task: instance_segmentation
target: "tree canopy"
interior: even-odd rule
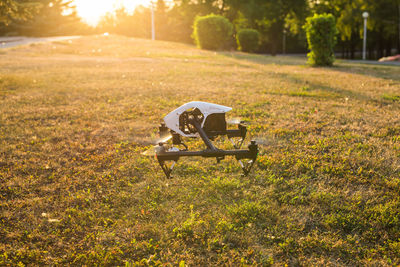
[[[24,0],[3,0],[1,1],[0,2],[0,23],[7,25],[13,20],[17,19],[21,20],[26,19],[36,11],[39,6],[39,5],[38,1]]]
[[[156,39],[192,43],[191,35],[193,28],[193,23],[196,17],[212,14],[221,15],[230,20],[234,26],[234,35],[241,29],[254,29],[260,33],[260,52],[273,54],[281,53],[284,49],[288,52],[307,52],[305,32],[302,27],[306,22],[306,18],[318,14],[329,13],[335,17],[338,30],[338,43],[334,49],[346,57],[353,58],[357,56],[356,52],[362,49],[363,23],[362,13],[367,10],[370,14],[368,21],[368,41],[369,57],[374,58],[390,55],[395,47],[400,54],[400,0],[174,0],[171,5],[162,0],[157,0],[155,8]],[[31,35],[78,34],[91,32],[80,21],[73,6],[73,1],[53,0],[2,0],[0,4],[0,34],[9,33]],[[138,6],[132,14],[122,8],[105,16],[96,28],[98,32],[107,32],[144,38],[151,38],[151,12],[149,7]],[[232,37],[232,48],[235,48],[235,36]]]
[[[0,33],[6,34],[7,33],[30,36],[40,36],[65,35],[83,33],[88,31],[89,26],[82,23],[77,14],[72,0],[3,0],[0,4]]]

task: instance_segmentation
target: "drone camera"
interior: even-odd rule
[[[159,133],[160,137],[161,137],[167,133],[169,129],[163,121],[159,127]]]
[[[226,131],[227,127],[227,125],[225,117],[225,113],[213,113],[215,114],[210,114],[205,121],[204,125],[203,127],[206,133],[217,132],[222,132]]]

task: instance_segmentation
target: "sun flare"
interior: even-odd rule
[[[148,6],[151,0],[98,0],[94,1],[90,0],[73,0],[76,7],[78,15],[86,22],[91,25],[94,26],[99,22],[100,18],[106,14],[106,13],[111,12],[119,8],[124,7],[128,12],[132,12],[138,5]]]

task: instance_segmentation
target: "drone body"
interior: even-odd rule
[[[197,101],[193,101],[185,104],[178,108],[173,111],[164,117],[165,125],[171,130],[185,137],[198,137],[198,133],[194,132],[189,132],[184,130],[185,124],[187,125],[185,118],[190,110],[199,110],[191,113],[194,114],[203,115],[199,122],[201,127],[206,130],[212,125],[218,125],[217,128],[223,128],[223,122],[220,118],[225,118],[225,113],[233,109],[232,108],[220,105],[209,103]],[[219,118],[218,123],[216,120]],[[225,127],[226,129],[226,122]]]
[[[252,141],[247,150],[240,149],[246,136],[247,130],[245,125],[241,123],[238,124],[238,129],[227,129],[227,124],[225,114],[233,108],[215,104],[197,101],[193,101],[185,104],[171,112],[164,117],[164,121],[159,128],[159,133],[161,138],[154,150],[157,159],[167,178],[169,178],[175,163],[182,157],[191,157],[195,156],[206,157],[215,157],[219,163],[226,156],[234,156],[240,163],[245,175],[248,174],[257,157],[258,151],[258,146],[255,141]],[[189,151],[187,145],[182,141],[182,137],[187,138],[201,138],[205,144],[207,148],[201,151]],[[217,136],[227,136],[231,141],[234,147],[232,150],[225,150],[216,148],[212,142]],[[172,147],[168,149],[163,145],[172,138]],[[233,142],[232,138],[239,138],[238,142]],[[178,145],[182,145],[185,149],[178,149]],[[171,166],[166,166],[169,161],[173,162]],[[149,155],[148,151],[143,154]],[[246,158],[248,161],[243,163]]]

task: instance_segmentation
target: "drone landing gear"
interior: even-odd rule
[[[158,161],[163,171],[168,179],[171,178],[171,173],[177,161],[173,161],[169,166],[167,165],[165,160],[163,160],[158,157]]]
[[[180,157],[192,157],[196,156],[205,157],[211,157],[216,158],[218,162],[223,159],[227,156],[234,156],[241,164],[244,175],[248,175],[250,171],[256,160],[258,153],[258,146],[255,141],[251,141],[251,143],[248,147],[248,150],[224,150],[216,148],[200,125],[196,120],[189,121],[198,132],[200,136],[208,148],[202,151],[175,150],[169,149],[171,150],[166,151],[164,147],[160,144],[161,148],[156,154],[158,161],[166,176],[170,178],[173,167]],[[165,163],[168,161],[173,161],[170,167]],[[241,161],[247,159],[248,161],[244,163]]]
[[[240,149],[243,144],[244,140],[245,139],[241,138],[238,140],[234,140],[233,138],[229,138],[230,143],[231,142],[235,149]]]
[[[238,160],[241,165],[244,175],[246,176],[248,175],[256,160],[258,152],[258,146],[253,140],[252,143],[248,146],[249,150],[226,150],[216,149],[214,150],[208,149],[201,151],[167,151],[163,150],[157,153],[157,158],[159,163],[167,178],[170,178],[174,166],[180,157],[202,157],[209,158],[214,157],[219,161],[228,156],[234,156]],[[167,165],[167,161],[173,161],[171,165]]]
[[[251,169],[253,166],[255,162],[256,161],[252,159],[248,161],[244,163],[243,164],[242,160],[238,160],[241,166],[244,173],[244,176],[246,176],[250,173]]]

